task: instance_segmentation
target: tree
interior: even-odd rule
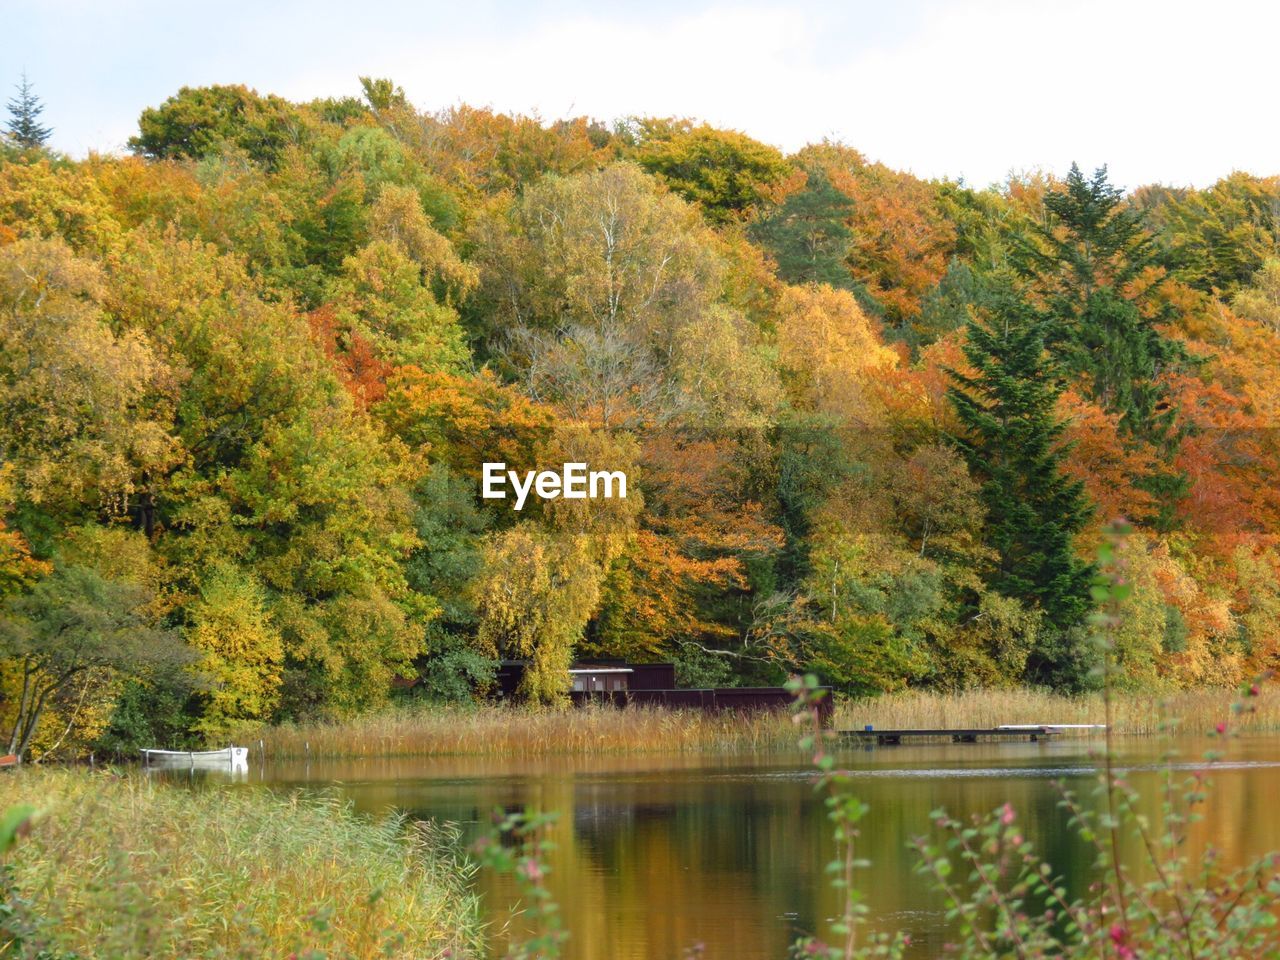
[[[17,662],[21,672],[21,693],[14,711],[8,746],[9,753],[25,754],[49,700],[73,680],[95,669],[122,677],[145,677],[186,666],[191,658],[175,634],[152,625],[145,608],[150,598],[142,585],[107,579],[92,569],[74,565],[59,566],[30,591],[14,598],[0,610],[0,654]]]
[[[65,244],[82,255],[104,254],[120,240],[120,227],[110,200],[98,177],[85,168],[52,163],[49,156],[41,156],[33,162],[0,164],[0,245],[15,238],[52,240]]]
[[[438,599],[442,613],[427,625],[426,655],[415,663],[425,696],[434,699],[467,701],[492,684],[497,661],[477,648],[475,641],[478,619],[475,584],[483,569],[483,535],[491,518],[477,506],[474,481],[453,474],[447,463],[437,463],[414,492],[416,507],[415,525],[421,545],[405,563],[406,577],[413,590]]]
[[[526,191],[507,217],[487,219],[478,226],[474,239],[481,247],[481,303],[491,347],[535,399],[561,407],[572,418],[610,427],[629,427],[685,419],[759,425],[761,410],[772,404],[771,375],[743,313],[722,301],[726,267],[721,244],[691,206],[666,191],[634,165],[619,163],[591,173],[544,179]]]
[[[53,129],[39,124],[39,118],[44,110],[44,106],[36,95],[25,73],[23,73],[20,83],[17,87],[18,95],[7,103],[10,119],[6,129],[9,136],[21,147],[27,149],[41,149],[52,135]]]
[[[199,667],[210,688],[203,694],[204,706],[195,728],[214,741],[237,732],[248,724],[258,724],[270,720],[278,703],[284,653],[282,639],[266,611],[267,593],[251,575],[224,562],[208,572],[201,585],[199,599],[189,606],[191,624],[187,634],[189,643],[201,656]]]
[[[1185,364],[1186,351],[1159,328],[1173,317],[1171,307],[1157,295],[1164,272],[1159,249],[1142,225],[1140,211],[1125,203],[1122,191],[1108,182],[1105,165],[1087,180],[1074,163],[1062,190],[1048,192],[1043,199],[1046,216],[1033,245],[1024,246],[1017,260],[1045,304],[1045,341],[1069,376],[1084,379],[1090,397],[1120,416],[1122,425],[1135,435],[1158,436],[1168,425],[1160,376]]]
[[[791,175],[792,169],[778,150],[735,131],[718,130],[706,124],[695,126],[691,122],[668,119],[633,120],[634,134],[638,140],[634,156],[643,169],[660,177],[677,193],[700,206],[710,221],[723,224],[741,219]]]
[[[176,445],[154,405],[152,393],[171,374],[146,337],[131,329],[114,333],[102,310],[104,277],[95,263],[74,256],[62,240],[23,240],[0,248],[0,458],[12,465],[20,497],[62,517],[80,510],[118,510],[145,485],[146,472],[173,465]]]
[[[530,523],[524,523],[494,538],[485,551],[484,574],[478,587],[479,639],[482,646],[495,655],[530,659],[522,683],[522,693],[535,702],[560,703],[568,692],[574,644],[580,641],[586,624],[599,603],[602,572],[594,557],[590,538],[582,535],[558,536],[543,533]]]
[[[1239,290],[1231,300],[1232,310],[1239,316],[1267,327],[1273,331],[1280,332],[1280,259],[1268,258],[1254,274],[1250,285]]]
[[[1237,171],[1204,190],[1146,187],[1134,192],[1134,202],[1168,254],[1174,275],[1200,291],[1228,296],[1249,282],[1255,271],[1268,259],[1275,255],[1280,237],[1280,177],[1259,177]]]
[[[49,565],[32,557],[29,544],[20,531],[10,529],[6,523],[6,516],[11,509],[14,490],[12,481],[13,465],[6,463],[0,466],[0,599],[15,591],[29,586],[40,576],[49,572]]]
[[[145,109],[139,120],[139,134],[128,141],[131,150],[152,159],[192,158],[199,159],[216,153],[229,143],[246,152],[252,160],[269,168],[277,166],[286,147],[297,139],[302,123],[298,111],[291,104],[274,95],[262,96],[242,85],[215,85],[207,87],[184,87],[158,107]]]
[[[1045,347],[1044,322],[1007,281],[994,294],[984,317],[970,318],[964,352],[971,371],[953,371],[954,385],[948,394],[962,428],[956,443],[981,485],[981,497],[987,513],[987,541],[997,556],[985,579],[997,592],[1043,609],[1051,624],[1061,630],[1076,625],[1087,611],[1091,569],[1077,557],[1071,544],[1091,513],[1080,481],[1067,478],[1062,471],[1064,423],[1056,417],[1055,406],[1063,388]],[[1054,664],[1032,664],[1044,680]]]
[[[867,424],[875,418],[873,393],[868,384],[880,372],[897,366],[898,355],[881,342],[878,324],[868,318],[851,293],[824,285],[787,288],[780,299],[777,338],[778,361],[791,402],[798,408],[831,415],[846,424]]]
[[[398,108],[403,108],[407,106],[407,100],[404,90],[389,79],[383,78],[373,78],[362,76],[359,80],[364,97],[372,109],[379,114]]]
[[[847,290],[855,285],[845,260],[854,235],[846,223],[852,215],[853,201],[835,188],[821,166],[815,165],[807,173],[807,183],[802,189],[791,194],[774,211],[752,226],[751,235],[766,248],[776,261],[778,277],[791,284],[822,283]]]
[[[979,303],[984,287],[982,274],[964,260],[953,259],[942,279],[923,299],[920,312],[904,332],[909,345],[916,350],[964,327],[971,308]]]
[[[180,463],[158,476],[129,506],[173,568],[179,584],[192,598],[204,592],[206,574],[221,562],[231,562],[266,591],[264,606],[284,645],[283,709],[353,709],[383,701],[395,676],[407,674],[422,649],[425,623],[435,614],[433,602],[408,588],[401,563],[416,546],[409,491],[423,465],[359,411],[342,388],[305,322],[288,304],[271,303],[238,259],[220,255],[205,245],[138,235],[115,264],[112,314],[121,324],[143,329],[182,374],[180,400],[173,412],[173,431],[184,453]],[[237,601],[237,617],[252,623],[251,603]]]
[[[467,292],[476,282],[475,270],[460,260],[447,239],[430,225],[414,189],[388,184],[383,187],[369,214],[370,242],[343,261],[342,270],[327,289],[337,331],[355,347],[361,341],[373,347],[380,360],[401,364],[413,364],[424,370],[448,369],[459,366],[468,353],[450,300]]]
[[[796,159],[807,167],[820,166],[834,188],[849,198],[852,204],[849,222],[852,238],[847,262],[852,276],[881,307],[889,323],[904,330],[920,309],[922,297],[942,279],[955,248],[956,229],[939,208],[940,186],[865,160],[860,153],[837,143],[826,142],[803,149]]]

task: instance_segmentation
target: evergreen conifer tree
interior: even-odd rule
[[[17,89],[19,95],[9,101],[7,105],[10,116],[6,131],[18,146],[28,149],[38,149],[43,147],[53,132],[51,128],[40,125],[38,118],[43,112],[44,106],[34,92],[25,72]]]
[[[1170,425],[1159,374],[1189,361],[1183,346],[1157,329],[1171,318],[1169,305],[1158,302],[1147,289],[1128,286],[1146,270],[1161,267],[1161,251],[1142,225],[1140,211],[1125,203],[1122,191],[1108,182],[1105,165],[1087,179],[1073,163],[1063,191],[1048,192],[1044,200],[1047,216],[1037,232],[1037,242],[1024,248],[1018,262],[1025,275],[1045,300],[1046,342],[1069,376],[1083,378],[1095,400],[1121,417],[1121,423],[1133,434],[1158,441]]]
[[[817,165],[807,171],[807,185],[788,197],[771,215],[757,223],[751,233],[775,258],[779,277],[790,283],[825,283],[838,288],[851,289],[853,282],[846,260],[853,234],[846,222],[852,211],[853,201],[833,186],[825,172]]]
[[[1080,623],[1089,607],[1091,568],[1077,557],[1072,542],[1092,514],[1081,483],[1061,473],[1063,423],[1055,416],[1055,403],[1062,390],[1061,379],[1045,347],[1044,321],[1006,278],[998,278],[986,298],[987,307],[969,317],[964,351],[972,373],[951,372],[955,383],[949,395],[963,429],[956,442],[981,486],[981,495],[988,514],[987,540],[997,557],[986,578],[992,589],[1043,611],[1048,619],[1046,636],[1059,634]],[[1033,657],[1029,667],[1041,680],[1053,675],[1055,665]]]

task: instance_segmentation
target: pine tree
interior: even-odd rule
[[[1132,434],[1154,440],[1162,438],[1169,426],[1159,374],[1189,362],[1182,344],[1163,335],[1158,326],[1172,319],[1168,305],[1158,302],[1146,285],[1128,286],[1146,271],[1163,267],[1161,251],[1142,225],[1140,211],[1125,203],[1122,191],[1109,183],[1105,165],[1087,179],[1073,163],[1063,191],[1050,192],[1045,198],[1046,219],[1037,232],[1037,243],[1025,247],[1017,259],[1022,272],[1044,299],[1047,344],[1068,375],[1084,379],[1094,399],[1121,417],[1121,422]]]
[[[997,557],[986,578],[991,589],[1044,611],[1052,631],[1060,633],[1080,623],[1089,606],[1091,569],[1076,556],[1072,541],[1092,514],[1082,483],[1062,475],[1064,423],[1055,417],[1055,404],[1063,388],[1059,375],[1045,347],[1044,322],[1006,278],[994,280],[985,309],[970,316],[964,352],[973,373],[951,372],[955,383],[948,393],[963,429],[956,442],[978,482],[988,515],[987,540]],[[1032,669],[1051,675],[1054,665],[1033,659]]]
[[[752,230],[753,235],[775,258],[779,277],[789,283],[825,283],[838,288],[850,289],[855,285],[846,261],[853,234],[847,224],[853,205],[852,200],[834,187],[821,167],[815,166],[808,171],[805,187],[789,196],[771,215],[757,223]]]
[[[20,83],[17,87],[18,96],[8,102],[7,106],[10,116],[6,131],[18,146],[28,149],[38,149],[43,147],[53,133],[52,129],[41,125],[37,120],[45,107],[34,93],[32,86],[24,72]]]

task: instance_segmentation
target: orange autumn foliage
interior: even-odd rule
[[[35,579],[50,572],[51,565],[32,557],[29,544],[21,532],[8,528],[4,517],[12,508],[12,502],[15,493],[13,479],[14,469],[12,464],[0,465],[0,597],[13,590],[29,586]]]
[[[1177,506],[1185,525],[1205,536],[1206,547],[1223,556],[1252,535],[1273,536],[1280,518],[1280,495],[1270,481],[1280,467],[1280,454],[1273,427],[1240,405],[1239,398],[1220,385],[1187,374],[1169,377],[1171,399],[1185,433],[1172,464],[1185,475],[1189,486],[1187,495]]]
[[[555,418],[550,408],[532,401],[519,391],[502,383],[487,370],[471,376],[442,372],[425,372],[413,366],[398,367],[389,378],[386,399],[376,407],[376,415],[398,436],[430,453],[432,461],[446,462],[469,476],[479,476],[483,461],[505,461],[514,468],[528,469],[535,466],[534,445],[548,436]]]
[[[333,364],[340,380],[359,408],[363,409],[384,399],[387,392],[387,379],[394,367],[378,357],[371,343],[357,332],[339,323],[332,307],[324,306],[308,314],[307,318],[313,336]]]
[[[1149,556],[1151,573],[1167,608],[1166,617],[1177,616],[1186,635],[1177,649],[1166,652],[1160,662],[1161,675],[1179,685],[1203,683],[1232,684],[1242,679],[1240,660],[1225,646],[1233,631],[1233,618],[1229,602],[1218,590],[1208,588],[1203,571],[1192,571],[1171,552],[1167,543],[1159,542],[1151,547]]]
[[[884,306],[888,320],[898,326],[919,314],[923,297],[944,277],[956,240],[955,226],[940,213],[936,185],[877,163],[869,163],[855,150],[829,143],[803,150],[800,156],[820,162],[833,186],[854,201],[849,226],[854,230],[849,259],[853,276],[864,283],[876,300]]]
[[[1160,464],[1156,453],[1145,441],[1127,436],[1121,432],[1118,416],[1072,390],[1067,390],[1059,400],[1058,414],[1067,424],[1064,437],[1067,452],[1064,461],[1065,472],[1082,481],[1090,498],[1096,507],[1099,522],[1118,517],[1137,519],[1149,516],[1157,505],[1151,493],[1138,487],[1137,481],[1154,473]]]

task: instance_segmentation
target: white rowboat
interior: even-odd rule
[[[179,751],[155,749],[145,749],[141,751],[144,765],[171,768],[183,768],[247,770],[248,748],[231,746],[219,750],[197,751]]]

